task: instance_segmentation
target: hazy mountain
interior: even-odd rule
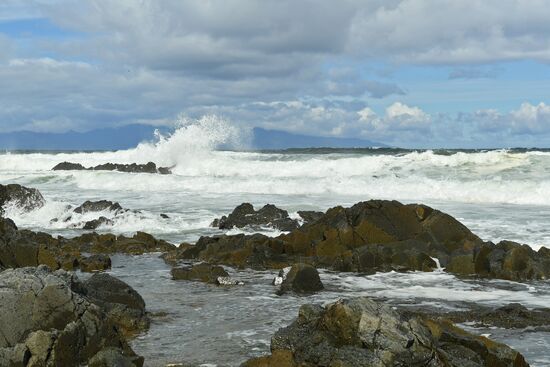
[[[25,131],[5,133],[0,133],[0,149],[7,150],[112,150],[129,149],[144,141],[152,140],[156,127],[145,125],[134,124],[121,127],[99,129],[86,132],[45,133]],[[386,145],[361,139],[343,138],[321,137],[288,133],[283,131],[254,128],[251,143],[253,149],[276,149],[324,147],[341,148],[384,146]],[[170,132],[170,128],[160,128],[161,132],[166,133]]]

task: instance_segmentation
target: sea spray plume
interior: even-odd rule
[[[181,114],[177,119],[174,132],[165,136],[156,130],[156,143],[147,142],[141,143],[134,149],[127,151],[127,159],[131,157],[136,161],[149,160],[161,165],[172,166],[187,165],[210,156],[212,152],[218,149],[232,149],[239,150],[245,148],[249,137],[249,132],[239,127],[222,117],[215,115],[206,115],[196,119],[192,119]]]

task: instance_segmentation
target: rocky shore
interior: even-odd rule
[[[171,174],[170,168],[166,167],[157,167],[155,163],[151,162],[144,164],[138,164],[134,163],[130,164],[107,163],[91,167],[85,168],[82,164],[69,162],[62,162],[53,167],[52,170],[94,170],[127,172],[128,173],[148,173]]]
[[[0,366],[56,366],[60,365],[119,366],[142,366],[145,362],[129,346],[128,341],[149,328],[150,320],[143,298],[128,284],[104,272],[111,267],[110,255],[118,253],[127,254],[159,253],[172,268],[171,277],[178,281],[198,281],[210,283],[212,287],[242,285],[240,281],[231,278],[224,267],[270,270],[279,275],[273,280],[278,296],[323,292],[324,286],[317,269],[368,274],[379,272],[444,271],[460,276],[517,281],[546,280],[550,275],[550,250],[542,247],[538,252],[516,242],[503,241],[496,244],[484,241],[451,216],[427,206],[389,201],[372,200],[358,203],[350,208],[334,207],[325,212],[299,212],[300,218],[290,218],[289,213],[270,204],[256,211],[252,205],[243,203],[228,215],[215,220],[212,225],[220,229],[273,227],[286,232],[276,237],[254,234],[223,235],[202,237],[194,244],[182,243],[179,247],[140,231],[131,237],[108,234],[86,233],[74,238],[54,237],[48,234],[18,228],[11,219],[0,217]],[[520,353],[504,345],[465,331],[453,323],[471,322],[505,328],[534,327],[546,330],[550,323],[548,309],[530,310],[516,303],[502,308],[472,307],[470,311],[433,313],[398,309],[366,297],[338,301],[325,306],[303,305],[294,323],[276,332],[271,341],[271,355],[250,360],[245,366],[529,366]],[[17,185],[0,185],[0,205],[17,205],[25,210],[34,210],[44,205],[44,197],[36,190]],[[117,203],[102,201],[88,201],[72,210],[77,213],[125,210]],[[85,280],[78,280],[74,270],[95,273]]]

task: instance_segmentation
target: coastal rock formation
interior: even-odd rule
[[[83,227],[82,228],[86,230],[93,230],[103,225],[107,225],[111,226],[114,224],[113,220],[107,218],[103,216],[102,216],[97,219],[85,222]]]
[[[306,264],[294,264],[288,272],[289,273],[284,274],[283,279],[277,294],[281,295],[287,292],[292,291],[299,294],[316,292],[324,289],[323,283],[321,281],[318,271],[313,266]]]
[[[111,259],[107,255],[101,254],[96,254],[85,257],[80,257],[78,261],[78,266],[82,272],[90,272],[103,271],[107,270],[111,268]]]
[[[170,174],[171,170],[166,167],[157,167],[155,163],[151,162],[144,164],[135,164],[137,163],[127,164],[107,163],[98,165],[93,167],[86,168],[80,164],[76,163],[66,162],[62,162],[53,167],[52,170],[97,170],[116,171],[132,173],[149,173]]]
[[[81,253],[102,254],[124,253],[129,254],[141,254],[151,252],[165,252],[175,250],[175,246],[165,241],[156,239],[152,236],[143,232],[138,232],[132,237],[118,236],[111,234],[104,234],[88,233],[78,237],[67,239],[60,236],[56,239],[49,234],[27,230],[19,230],[12,220],[0,217],[0,268],[14,268],[44,264],[53,269],[73,270],[78,268],[83,261],[85,270],[101,270],[97,268],[90,268],[90,266],[97,266],[99,258],[85,258]],[[105,264],[107,260],[103,259],[100,263]]]
[[[250,360],[244,363],[244,367],[276,366],[281,367],[336,366],[349,367],[370,366],[375,367],[398,366],[423,366],[432,367],[463,366],[527,367],[528,365],[521,354],[507,346],[482,337],[471,334],[455,326],[449,322],[402,314],[388,306],[366,298],[356,298],[349,300],[341,300],[323,307],[314,305],[304,305],[300,309],[298,318],[290,325],[277,331],[271,341],[271,355]]]
[[[125,337],[130,337],[149,328],[150,321],[145,310],[145,303],[143,299],[132,287],[120,280],[106,273],[96,273],[87,280],[83,282],[84,293],[89,300],[95,304],[100,306]]]
[[[206,283],[217,284],[220,277],[229,278],[229,274],[225,271],[223,267],[215,265],[205,263],[201,263],[191,266],[177,267],[172,269],[171,272],[172,278],[175,280],[188,280],[201,281]]]
[[[105,315],[99,306],[94,304],[77,291],[82,288],[75,276],[62,270],[53,272],[44,266],[29,268],[9,269],[0,273],[0,361],[1,366],[76,366],[103,359],[102,354],[115,354],[124,366],[143,366],[143,359],[134,353],[118,330]]]
[[[0,184],[0,214],[3,214],[3,208],[7,203],[12,204],[25,211],[31,211],[40,208],[45,204],[45,200],[39,191],[34,188],[29,188],[16,184],[12,184],[4,185]]]
[[[315,221],[321,218],[324,214],[323,212],[313,211],[297,211],[298,214],[302,219],[304,223],[310,223]]]
[[[86,201],[81,205],[74,209],[75,213],[83,214],[91,212],[95,212],[108,211],[117,212],[123,210],[119,203],[106,200],[100,200],[98,201]]]
[[[178,251],[177,259],[194,259],[216,264],[224,264],[236,267],[249,267],[257,269],[282,268],[297,262],[301,262],[338,271],[351,271],[369,273],[380,271],[432,271],[438,268],[435,258],[450,272],[462,275],[474,275],[513,280],[546,279],[550,277],[550,250],[543,248],[537,252],[528,247],[506,241],[496,245],[482,240],[453,217],[424,205],[410,204],[404,205],[396,201],[371,200],[359,203],[349,208],[335,207],[328,210],[323,216],[292,231],[274,238],[261,235],[242,235],[201,237],[194,246]]]
[[[212,226],[221,229],[230,229],[234,227],[240,228],[249,227],[271,226],[282,231],[291,231],[299,227],[298,221],[290,218],[287,211],[280,209],[273,205],[268,204],[256,211],[250,203],[243,203],[238,206],[227,216],[223,216],[220,218],[213,221]]]

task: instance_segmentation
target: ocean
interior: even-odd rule
[[[209,227],[212,220],[230,212],[240,203],[249,202],[259,208],[268,202],[286,210],[296,218],[298,210],[325,210],[336,205],[348,206],[369,199],[389,199],[409,203],[424,203],[454,216],[483,239],[496,242],[505,239],[527,244],[535,249],[550,245],[550,151],[533,149],[467,150],[343,149],[296,149],[285,151],[251,151],[217,150],[219,145],[245,146],[246,137],[235,129],[218,123],[182,127],[173,134],[125,151],[107,152],[5,152],[0,155],[0,183],[15,183],[39,189],[46,199],[46,206],[25,214],[15,207],[4,208],[6,213],[20,227],[68,237],[83,233],[75,225],[85,220],[97,218],[97,214],[69,215],[69,208],[88,200],[112,200],[131,210],[114,218],[111,212],[100,213],[114,221],[114,225],[101,227],[97,231],[124,234],[144,231],[173,243],[194,242],[202,235],[244,232],[240,230],[223,231]],[[245,287],[219,288],[200,283],[171,281],[168,267],[155,253],[141,256],[114,255],[112,273],[133,286],[144,298],[150,311],[163,316],[156,317],[150,330],[133,341],[134,350],[145,357],[147,366],[162,366],[168,363],[204,363],[220,366],[232,366],[269,351],[269,339],[275,330],[292,322],[301,304],[312,302],[324,303],[343,297],[367,295],[396,304],[455,309],[465,308],[470,301],[493,306],[519,301],[527,307],[543,307],[550,305],[550,284],[546,282],[519,283],[457,278],[442,271],[430,273],[390,273],[370,275],[347,274],[322,271],[321,277],[328,290],[312,296],[276,296],[270,282],[277,272],[228,269],[232,275],[245,281]],[[550,333],[498,329],[478,330],[518,349],[532,366],[550,366]],[[96,171],[51,171],[52,167],[64,160],[90,166],[102,163],[154,163],[172,168],[172,175]],[[261,233],[274,236],[282,233],[266,227]]]

